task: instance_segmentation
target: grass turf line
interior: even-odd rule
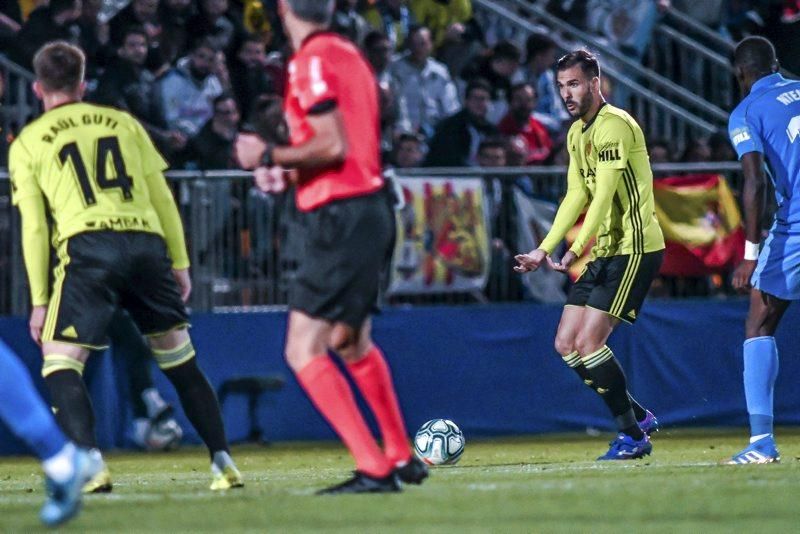
[[[396,495],[315,497],[313,491],[345,478],[352,464],[345,450],[335,444],[280,444],[265,448],[239,447],[233,453],[247,481],[245,490],[216,494],[207,489],[210,478],[206,452],[195,448],[167,454],[111,454],[107,457],[114,481],[114,494],[87,497],[84,513],[64,531],[85,532],[304,532],[316,531],[389,532],[606,532],[637,529],[659,532],[691,531],[728,532],[739,531],[792,532],[800,522],[797,499],[800,494],[800,429],[781,429],[778,433],[783,460],[779,465],[734,467],[716,465],[718,461],[739,450],[747,440],[743,431],[668,430],[654,436],[654,455],[643,461],[598,464],[592,460],[605,450],[603,438],[571,435],[547,436],[477,441],[468,439],[465,455],[457,466],[434,469],[429,482]],[[38,465],[31,459],[0,459],[0,532],[29,532],[41,529],[35,516],[44,496]]]

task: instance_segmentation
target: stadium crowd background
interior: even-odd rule
[[[8,58],[29,70],[34,52],[44,43],[59,38],[81,45],[89,59],[87,100],[127,110],[141,120],[175,170],[237,170],[233,149],[237,135],[248,131],[256,116],[282,95],[290,49],[280,26],[275,0],[112,0],[0,0],[0,48]],[[520,37],[506,20],[473,10],[470,0],[338,0],[334,28],[358,44],[375,69],[381,93],[384,162],[388,168],[441,167],[503,167],[565,164],[564,136],[571,121],[555,89],[553,66],[559,50],[552,35],[542,32]],[[642,27],[671,5],[733,40],[752,33],[764,34],[775,41],[789,71],[800,71],[798,54],[781,53],[782,35],[796,30],[800,16],[800,3],[794,0],[653,0],[631,14]],[[608,15],[623,2],[619,0],[538,0],[550,12],[605,41],[630,58],[641,59],[652,38],[646,31],[625,42],[615,42],[606,29]],[[672,140],[648,136],[651,162],[703,162],[736,160],[725,130],[675,147]],[[730,292],[725,280],[705,278],[663,288],[662,295],[700,295]],[[493,236],[507,256],[514,252],[514,236]],[[623,104],[610,81],[606,80],[605,93],[612,103]],[[500,191],[501,221],[513,218]],[[7,147],[0,145],[0,167],[6,167]],[[518,299],[523,294],[513,291],[491,297]],[[512,187],[527,190],[526,179],[516,179]],[[15,132],[5,132],[0,143],[7,145]]]

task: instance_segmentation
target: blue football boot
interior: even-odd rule
[[[104,465],[97,455],[91,454],[88,450],[76,448],[72,457],[73,469],[72,477],[63,482],[56,482],[48,477],[45,482],[47,498],[39,514],[40,519],[46,526],[57,526],[69,520],[79,512],[81,505],[82,489],[85,483],[103,469]]]
[[[652,448],[649,438],[646,433],[642,440],[637,440],[626,434],[620,433],[614,441],[610,442],[610,449],[604,454],[596,459],[601,461],[610,460],[625,460],[638,459],[651,454]]]
[[[644,433],[650,436],[654,433],[659,431],[660,425],[656,417],[650,410],[646,410],[646,416],[644,420],[638,422],[638,425],[642,431]]]
[[[774,463],[780,462],[780,455],[775,442],[773,435],[771,434],[758,440],[733,456],[730,460],[726,462],[729,465],[759,464]]]

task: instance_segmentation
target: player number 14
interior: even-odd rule
[[[118,138],[114,136],[98,138],[96,146],[96,158],[94,172],[95,180],[99,189],[106,189],[119,188],[124,201],[132,200],[132,178],[128,175],[121,151]],[[87,206],[93,206],[97,202],[94,191],[91,185],[89,174],[76,142],[72,142],[63,146],[59,153],[59,158],[62,166],[69,160],[71,160],[83,197]],[[111,158],[115,176],[110,179],[107,174],[107,164],[109,155]]]

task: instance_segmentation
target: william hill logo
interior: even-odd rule
[[[621,160],[619,152],[619,148],[610,148],[602,150],[598,153],[598,162],[606,162],[617,161]]]

